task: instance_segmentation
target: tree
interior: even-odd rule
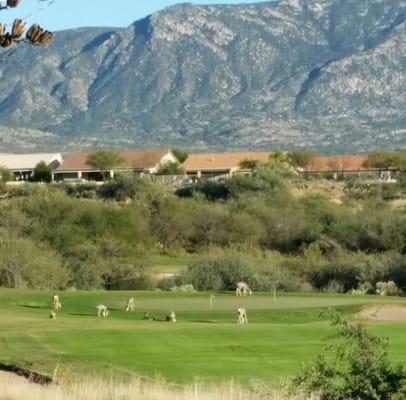
[[[240,168],[249,170],[253,170],[258,166],[259,162],[258,160],[247,159],[242,161],[241,160],[239,167],[240,165]]]
[[[387,152],[389,151],[375,151],[367,156],[367,157],[363,164],[365,168],[366,167],[381,169],[398,168],[402,171],[406,171],[406,151]]]
[[[269,157],[269,161],[273,161],[281,163],[286,163],[288,160],[288,155],[284,152],[280,151],[276,151],[272,153],[271,154]]]
[[[182,149],[174,148],[172,149],[171,150],[173,154],[174,154],[176,158],[181,164],[186,161],[186,160],[188,157],[188,152]]]
[[[370,333],[362,323],[350,323],[348,319],[335,312],[332,316],[332,324],[337,327],[338,341],[325,349],[313,364],[305,368],[294,380],[293,385],[295,390],[299,387],[309,394],[317,394],[321,400],[393,400],[406,398],[406,370],[400,365],[394,366],[390,363],[388,355],[388,343],[381,338]]]
[[[49,250],[39,247],[30,239],[15,236],[12,231],[1,228],[0,231],[0,286],[11,288],[21,288],[26,287],[38,289],[56,289],[64,286],[68,278],[68,273],[62,266],[59,257]]]
[[[101,172],[104,180],[108,178],[110,171],[122,165],[125,161],[121,155],[117,151],[111,150],[99,150],[89,154],[86,163],[88,165]]]
[[[10,181],[13,181],[14,179],[13,173],[7,168],[5,167],[0,167],[0,183],[4,184]]]
[[[383,151],[375,151],[367,156],[367,157],[363,164],[364,166],[365,167],[381,169],[385,169],[387,168],[394,167],[394,153],[391,153]]]
[[[0,47],[8,47],[15,43],[19,43],[25,41],[34,45],[46,45],[54,40],[54,34],[41,28],[38,24],[34,24],[26,32],[26,24],[22,19],[15,19],[13,23],[10,31],[6,32],[6,26],[0,23]],[[7,0],[5,4],[3,3],[0,4],[0,10],[3,10],[20,6],[21,0]],[[25,31],[26,35],[25,39],[22,38]]]
[[[315,158],[316,154],[313,152],[307,149],[302,149],[292,152],[291,151],[288,155],[289,160],[293,167],[299,167],[305,169],[310,165],[311,161]]]
[[[184,174],[184,170],[181,164],[177,162],[166,162],[160,166],[157,172],[158,175],[182,175]]]
[[[44,182],[48,183],[52,181],[52,168],[49,166],[43,161],[40,161],[36,166],[32,177],[32,181],[37,182]]]

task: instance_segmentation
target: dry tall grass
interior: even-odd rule
[[[46,386],[42,386],[30,383],[23,378],[17,377],[10,374],[1,374],[0,379],[0,400],[261,400],[293,400],[293,398],[283,394],[281,391],[261,389],[250,391],[234,384],[206,387],[195,385],[182,387],[156,383],[149,383],[139,380],[135,380],[130,383],[107,382],[99,380],[77,382]]]

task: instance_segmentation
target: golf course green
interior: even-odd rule
[[[0,364],[15,365],[48,375],[65,373],[94,375],[106,373],[127,376],[139,375],[152,378],[161,378],[171,382],[188,383],[195,381],[216,382],[233,380],[246,383],[256,379],[277,383],[295,374],[303,364],[314,359],[329,338],[334,338],[334,329],[322,312],[332,308],[348,314],[355,314],[365,305],[392,303],[406,304],[406,299],[375,296],[357,296],[330,294],[281,294],[275,302],[271,294],[255,294],[251,297],[237,298],[231,293],[217,293],[211,309],[208,293],[150,292],[86,292],[72,291],[59,293],[62,305],[55,320],[49,319],[52,292],[1,289],[0,294]],[[390,356],[393,361],[406,363],[406,323],[402,322],[370,323],[369,328],[375,333],[388,338],[390,345]],[[238,306],[247,308],[249,324],[242,326],[236,324]],[[108,318],[97,318],[97,304],[104,304],[111,310]],[[135,297],[135,312],[125,312],[124,307],[128,297]],[[177,317],[176,324],[165,322],[165,315],[173,309]],[[155,319],[142,321],[145,310]]]

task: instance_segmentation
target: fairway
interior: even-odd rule
[[[405,299],[374,296],[360,296],[317,294],[282,294],[275,302],[269,294],[256,294],[251,297],[237,298],[231,293],[216,294],[213,310],[209,305],[209,293],[190,294],[158,292],[61,292],[62,309],[55,320],[48,319],[52,293],[0,289],[0,309],[2,316],[0,323],[0,362],[28,368],[34,371],[51,375],[58,364],[58,374],[67,371],[74,374],[115,373],[125,376],[138,375],[182,383],[198,380],[204,382],[214,382],[234,380],[246,383],[252,380],[264,380],[276,383],[293,375],[303,363],[312,360],[321,349],[327,338],[334,336],[334,331],[320,313],[331,307],[349,314],[357,312],[363,305],[385,303],[406,303]],[[406,323],[376,323],[369,326],[373,332],[389,338],[391,360],[401,362],[406,361]],[[249,326],[236,326],[236,309],[241,306],[248,309]],[[106,304],[112,311],[107,319],[97,319],[95,306],[100,303]],[[135,297],[135,313],[125,313],[124,308],[126,299],[131,296]],[[178,322],[174,324],[164,322],[165,315],[171,310],[176,312]],[[148,311],[156,321],[142,321],[143,311]]]

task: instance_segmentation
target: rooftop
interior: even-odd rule
[[[61,154],[57,153],[41,153],[37,154],[0,154],[0,166],[5,167],[11,170],[33,170],[39,162],[44,161],[48,166],[56,162],[57,166],[62,162],[62,158]]]
[[[267,162],[271,153],[269,152],[229,152],[225,153],[210,153],[190,154],[183,164],[184,169],[187,171],[219,171],[240,169],[240,164],[244,161],[252,161]]]
[[[343,155],[341,156],[318,156],[313,159],[305,170],[311,172],[319,172],[342,171],[361,171],[371,169],[369,168],[365,168],[363,164],[367,157],[368,156],[362,155]]]
[[[155,167],[170,151],[169,149],[129,149],[125,150],[117,150],[118,154],[123,158],[124,162],[118,169],[129,169],[142,170]],[[57,171],[92,171],[95,169],[88,165],[87,161],[89,154],[93,153],[94,151],[77,150],[67,155],[61,166],[57,167]]]

